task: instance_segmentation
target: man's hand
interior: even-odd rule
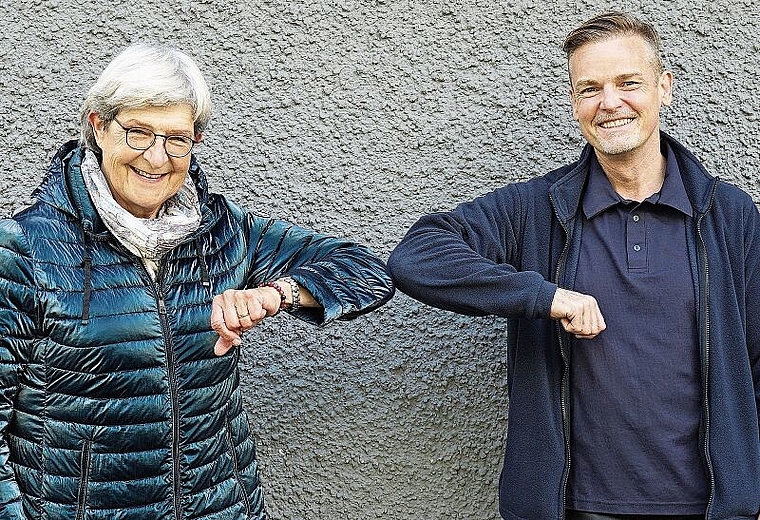
[[[564,289],[558,287],[551,306],[550,317],[559,321],[565,330],[580,339],[590,339],[595,337],[607,327],[595,297]]]
[[[278,312],[281,300],[279,294],[273,287],[261,287],[256,289],[240,290],[229,289],[214,297],[212,302],[211,327],[220,335],[213,350],[219,356],[226,354],[229,349],[242,343],[241,334],[259,324],[265,317],[274,315]]]

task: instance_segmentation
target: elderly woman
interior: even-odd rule
[[[134,45],[117,55],[90,90],[81,111],[82,139],[65,144],[56,154],[31,206],[0,225],[0,519],[265,519],[253,437],[243,407],[237,366],[242,333],[266,318],[283,311],[315,324],[354,317],[378,307],[392,297],[393,287],[382,262],[363,246],[309,231],[281,221],[257,217],[207,189],[207,180],[191,152],[201,138],[210,116],[209,88],[190,57],[163,47]]]

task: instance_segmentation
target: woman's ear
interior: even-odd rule
[[[105,124],[98,114],[92,111],[87,118],[89,122],[93,129],[94,136],[97,144],[100,146],[100,142],[105,131]]]

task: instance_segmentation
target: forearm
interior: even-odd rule
[[[258,245],[252,253],[253,271],[251,282],[258,284],[277,281],[288,277],[297,282],[301,304],[292,310],[294,316],[316,324],[323,324],[338,318],[348,319],[369,311],[381,305],[392,297],[394,290],[392,281],[383,262],[368,248],[351,241],[319,234],[282,221],[269,221],[253,219],[251,223],[253,233],[252,242]],[[288,298],[292,297],[292,290],[282,286]],[[256,235],[257,230],[264,235]]]
[[[281,296],[280,298],[286,310],[291,310],[301,308],[322,308],[322,305],[318,302],[307,288],[303,287],[290,277],[284,277],[278,279],[273,282],[279,289],[274,290]]]
[[[473,238],[472,230],[454,214],[440,214],[424,217],[414,225],[390,255],[388,266],[399,289],[403,292],[429,305],[464,314],[475,315],[491,314],[506,317],[548,317],[556,285],[545,280],[542,275],[534,271],[519,271],[509,263],[508,253],[498,240]]]

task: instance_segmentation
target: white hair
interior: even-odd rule
[[[80,140],[81,144],[100,154],[101,150],[95,140],[94,131],[88,119],[90,114],[95,113],[106,123],[111,122],[122,109],[185,104],[192,106],[194,119],[194,130],[196,134],[204,132],[211,115],[211,102],[209,88],[200,70],[190,57],[178,50],[162,45],[137,43],[131,45],[118,54],[107,66],[89,90],[80,110],[81,133]]]

